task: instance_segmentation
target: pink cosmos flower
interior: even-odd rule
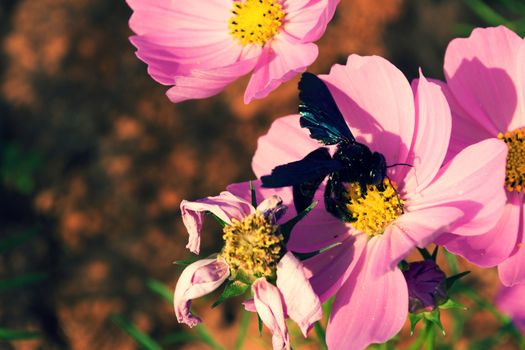
[[[444,67],[447,84],[439,82],[448,100],[453,116],[451,142],[448,158],[452,157],[463,148],[480,141],[497,141],[508,146],[508,156],[506,166],[506,179],[498,186],[506,195],[505,209],[494,227],[481,230],[479,235],[464,237],[453,235],[444,235],[439,240],[448,250],[457,254],[482,267],[498,266],[499,274],[502,283],[508,286],[525,282],[525,249],[523,245],[525,241],[523,215],[523,200],[525,173],[525,71],[525,41],[507,28],[502,26],[494,28],[475,29],[469,38],[454,39],[449,45],[446,52]],[[480,184],[479,191],[485,191],[487,186]],[[488,172],[498,172],[500,169],[493,168]]]
[[[185,269],[179,278],[174,294],[174,307],[178,321],[193,327],[202,321],[189,310],[192,299],[205,295],[215,290],[227,280],[243,285],[247,288],[251,285],[253,299],[247,302],[247,309],[258,313],[264,323],[271,331],[273,335],[272,341],[274,349],[290,349],[290,341],[285,319],[289,317],[297,323],[305,336],[313,323],[322,318],[322,311],[320,301],[309,282],[303,267],[291,252],[285,252],[284,239],[279,224],[292,219],[293,211],[288,214],[282,200],[277,194],[289,195],[284,191],[278,190],[256,189],[260,199],[262,195],[268,197],[255,208],[250,202],[224,191],[218,196],[205,198],[192,202],[184,200],[181,204],[182,217],[189,234],[189,241],[187,246],[193,253],[198,254],[200,249],[200,236],[205,213],[211,213],[224,224],[223,231],[224,246],[220,253],[214,256],[194,262]],[[250,195],[249,184],[246,185],[248,196]]]
[[[504,313],[511,317],[516,326],[525,334],[525,284],[523,284],[510,287],[502,286],[496,298],[496,306]]]
[[[400,331],[408,312],[408,295],[406,281],[397,265],[415,246],[424,247],[443,232],[452,231],[459,235],[474,235],[494,223],[503,210],[505,196],[499,189],[504,177],[503,165],[506,157],[506,146],[497,140],[489,140],[467,147],[442,167],[448,146],[451,129],[451,118],[449,108],[439,86],[422,77],[411,86],[401,72],[386,60],[379,57],[362,57],[352,54],[346,64],[333,66],[329,75],[319,76],[328,86],[346,122],[357,141],[366,145],[373,151],[382,153],[387,160],[389,181],[384,184],[383,189],[369,185],[364,195],[354,184],[346,184],[347,193],[342,193],[348,200],[347,208],[354,221],[346,223],[328,212],[323,205],[324,184],[317,192],[318,206],[295,227],[287,246],[289,250],[296,252],[321,252],[315,256],[303,262],[309,270],[310,282],[323,302],[337,292],[327,330],[327,342],[330,349],[364,349],[369,343],[384,342]],[[294,115],[275,120],[267,135],[260,138],[252,166],[257,177],[269,174],[275,166],[299,160],[320,146],[299,124],[299,115]],[[237,194],[246,192],[246,188],[239,186],[228,189]]]
[[[149,74],[160,84],[172,86],[166,94],[173,103],[191,99],[206,98],[217,94],[233,81],[246,74],[253,71],[244,96],[245,103],[265,97],[280,85],[306,69],[318,56],[318,49],[314,43],[321,37],[334,14],[338,0],[174,0],[126,0],[134,12],[130,20],[130,27],[137,34],[129,39],[137,49],[137,56],[147,64]]]

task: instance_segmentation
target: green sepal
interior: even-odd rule
[[[193,257],[188,259],[178,260],[174,261],[173,264],[183,266],[188,266],[197,261],[201,259],[202,258],[197,257]]]
[[[439,249],[439,247],[440,246],[436,245],[431,255],[431,258],[435,263],[436,261]]]
[[[401,260],[398,264],[398,268],[402,271],[404,271],[408,270],[409,266],[409,263],[405,260]]]
[[[281,232],[285,239],[285,243],[289,239],[291,232],[294,226],[302,219],[316,206],[318,202],[316,201],[315,201],[306,208],[300,213],[296,216],[280,226]]]
[[[424,313],[409,313],[410,329],[410,335],[412,336],[414,333],[415,328],[418,322],[423,319],[425,318],[423,314]]]
[[[437,308],[430,312],[425,312],[421,314],[423,314],[425,319],[433,323],[440,329],[444,336],[446,333],[442,324],[440,320],[440,313],[439,308]]]
[[[460,309],[467,310],[469,309],[465,306],[457,302],[450,298],[445,301],[445,302],[438,306],[441,309]]]
[[[457,281],[470,273],[470,271],[465,271],[452,276],[451,276],[446,279],[446,287],[449,291],[454,284]]]
[[[263,321],[262,320],[258,313],[257,315],[258,319],[258,328],[259,336],[262,336]]]
[[[233,280],[238,281],[248,285],[250,285],[254,282],[256,278],[255,277],[250,275],[243,271],[243,270],[240,269],[230,276],[230,280],[235,281]]]
[[[251,203],[254,208],[258,208],[256,207],[258,206],[257,201],[255,189],[253,185],[253,181],[250,180],[249,183],[250,187],[251,199]]]
[[[246,292],[250,285],[237,280],[238,281],[228,281],[225,287],[223,292],[217,300],[213,303],[212,308],[214,308],[226,300],[230,298],[238,296],[243,294]]]
[[[206,213],[212,216],[221,226],[222,227],[228,226],[228,224],[216,215],[213,213],[209,211],[206,212]]]

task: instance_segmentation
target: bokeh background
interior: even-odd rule
[[[135,57],[127,24],[131,11],[123,0],[0,0],[0,340],[0,349],[135,349],[141,347],[172,349],[206,349],[214,346],[207,335],[227,349],[234,349],[242,316],[237,299],[211,310],[212,297],[199,300],[194,304],[208,327],[189,330],[178,325],[168,300],[181,269],[172,261],[190,257],[184,247],[187,236],[180,219],[179,204],[182,199],[194,199],[218,193],[230,183],[251,179],[250,161],[258,137],[265,133],[274,119],[297,111],[297,78],[276,90],[267,99],[244,105],[241,98],[248,79],[239,80],[216,97],[174,105],[164,96],[165,88],[155,83],[146,73],[146,66]],[[475,1],[443,0],[342,0],[334,19],[320,42],[320,57],[309,71],[325,74],[333,63],[344,63],[349,53],[386,56],[410,78],[416,77],[419,66],[428,77],[442,78],[443,53],[450,38],[467,34],[473,25],[485,25],[508,21],[518,29],[523,17],[516,17],[503,0],[484,2],[505,17],[499,18]],[[443,315],[445,325],[460,330],[440,342],[442,349],[483,349],[485,336],[499,332],[500,323],[489,311],[473,305],[463,328],[457,328],[457,312]],[[497,292],[497,278],[494,271],[482,272],[475,270],[469,281],[489,301]],[[255,318],[245,324],[249,329],[244,349],[268,348],[270,341],[267,331],[259,338]],[[217,227],[210,221],[204,233],[204,254],[216,250],[221,240]],[[517,349],[517,344],[503,336],[494,349]],[[319,344],[295,339],[298,348],[317,349]],[[413,340],[404,329],[398,347],[410,346]],[[461,261],[461,269],[474,269]]]

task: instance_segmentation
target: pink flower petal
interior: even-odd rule
[[[520,215],[521,219],[516,244],[509,258],[502,262],[498,267],[499,276],[502,283],[506,286],[511,287],[515,285],[525,283],[525,245],[524,222],[525,211],[523,209],[523,196],[520,196],[521,206],[520,205],[521,210]]]
[[[436,243],[445,246],[447,250],[463,257],[481,267],[493,267],[505,260],[516,246],[522,201],[521,196],[514,193],[509,193],[509,199],[502,215],[494,228],[486,233],[476,236],[460,236],[447,234],[440,237]]]
[[[468,115],[457,101],[448,87],[444,82],[437,80],[429,80],[439,85],[449,104],[452,115],[452,125],[451,138],[448,151],[444,161],[447,162],[450,160],[463,149],[473,144],[489,138],[493,138],[496,135],[491,135],[485,128],[476,121],[468,116]]]
[[[297,214],[293,204],[293,196],[291,187],[277,188],[265,188],[261,187],[261,180],[252,181],[258,203],[265,199],[275,195],[281,198],[283,202],[287,207],[285,214],[278,221],[279,224],[284,223],[296,216]],[[251,204],[251,197],[250,182],[244,182],[242,183],[235,183],[227,186],[228,191],[236,196],[245,200]]]
[[[293,115],[280,118],[273,122],[267,134],[259,138],[256,152],[252,160],[252,168],[257,178],[270,174],[272,169],[279,165],[299,160],[306,156],[307,154],[321,146],[318,142],[310,138],[307,131],[299,126],[299,115]]]
[[[202,227],[203,219],[206,212],[211,212],[228,224],[231,224],[231,218],[235,218],[239,220],[248,215],[255,212],[255,210],[250,203],[227,192],[223,192],[218,196],[212,197],[208,197],[195,201],[182,200],[180,207],[183,221],[189,235],[188,243],[186,247],[195,254],[199,254],[200,246],[200,234]]]
[[[413,167],[407,168],[408,172],[403,188],[403,192],[413,192],[425,188],[434,178],[441,166],[446,155],[449,143],[451,130],[451,116],[449,107],[446,100],[439,86],[431,82],[427,81],[420,70],[420,79],[413,82],[413,87],[415,98],[416,117],[415,134],[410,154],[406,162]]]
[[[313,201],[317,201],[317,206],[295,225],[287,245],[288,249],[295,252],[300,252],[307,253],[323,249],[335,244],[342,242],[349,237],[351,229],[347,225],[327,211],[325,207],[323,195],[324,190],[324,186],[322,186],[315,196]]]
[[[229,267],[223,259],[205,259],[196,261],[187,267],[182,273],[177,283],[174,295],[174,306],[177,319],[179,323],[184,323],[192,327],[201,322],[201,320],[190,312],[189,308],[193,299],[206,295],[218,288],[229,276]]]
[[[462,220],[458,220],[454,225],[452,232],[459,235],[480,235],[493,228],[502,215],[506,199],[505,191],[503,187],[505,175],[505,169],[507,149],[505,143],[497,139],[488,139],[466,148],[443,167],[437,175],[436,180],[425,189],[417,193],[410,193],[406,195],[408,210],[414,211],[430,207],[447,206],[455,207],[462,210],[465,214]]]
[[[318,54],[318,49],[316,45],[311,43],[293,43],[286,39],[286,33],[282,32],[272,41],[270,46],[265,47],[252,75],[245,92],[244,101],[247,105],[253,99],[260,99],[265,97],[281,84],[291,79],[299,73],[304,72],[309,65],[313,63]]]
[[[521,284],[510,288],[506,287],[502,287],[499,292],[496,298],[496,304],[499,309],[504,313],[510,316],[513,320],[517,327],[525,334],[525,284]]]
[[[291,252],[287,252],[278,263],[277,268],[277,285],[284,299],[288,316],[297,323],[303,334],[306,338],[309,330],[314,323],[322,318],[322,310],[320,300],[314,292],[306,276],[300,261],[295,258]]]
[[[339,291],[332,307],[332,311],[327,330],[327,344],[330,349],[361,350],[372,343],[384,343],[399,332],[406,320],[408,312],[408,290],[402,272],[397,268],[388,272],[376,279],[371,272],[372,266],[375,262],[364,253],[351,275]]]
[[[320,77],[327,82],[332,93],[346,121],[357,140],[369,146],[372,151],[380,152],[385,156],[388,165],[399,163],[405,163],[411,145],[414,132],[414,100],[412,91],[408,82],[402,73],[394,66],[385,59],[375,56],[363,57],[356,55],[350,55],[346,65],[333,65],[329,75]]]
[[[424,247],[430,243],[441,234],[449,229],[451,225],[463,216],[463,211],[453,207],[432,207],[412,212],[407,212],[403,214],[392,224],[386,229],[383,235],[373,237],[368,244],[368,250],[370,259],[374,261],[371,271],[375,276],[380,276],[388,270],[392,270],[397,268],[397,264],[403,259],[416,247]]]
[[[518,62],[518,52],[523,41],[518,35],[503,26],[493,28],[478,28],[474,30],[469,38],[454,39],[449,45],[446,52],[444,68],[447,82],[455,97],[469,115],[493,135],[520,127],[524,125],[525,106],[518,104],[517,92]]]
[[[266,281],[266,278],[258,278],[252,285],[252,290],[254,297],[254,303],[256,310],[264,324],[268,327],[273,335],[272,338],[273,349],[276,350],[287,349],[291,349],[288,331],[285,320],[285,311],[282,298],[278,288]]]
[[[313,42],[318,40],[322,35],[326,29],[327,25],[334,15],[339,0],[330,0],[326,1],[322,0],[310,0],[290,1],[284,2],[284,9],[287,13],[283,27],[285,31],[299,41],[306,42]]]
[[[341,244],[327,250],[303,262],[307,270],[310,277],[310,282],[315,292],[323,302],[327,300],[338,291],[340,287],[344,284],[348,277],[352,272],[366,246],[368,238],[365,234],[356,234],[351,236]]]
[[[222,91],[225,87],[242,76],[250,72],[256,64],[256,57],[236,62],[228,66],[206,69],[192,69],[188,76],[179,76],[175,78],[175,85],[167,91],[168,98],[173,102],[181,102],[189,99],[202,98],[206,98],[217,94]]]

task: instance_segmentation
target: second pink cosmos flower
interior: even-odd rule
[[[505,200],[500,184],[504,179],[503,169],[507,152],[505,144],[496,140],[489,140],[467,147],[442,167],[448,147],[451,129],[451,116],[447,102],[439,86],[426,80],[423,76],[411,86],[398,69],[382,58],[351,55],[345,66],[335,65],[328,76],[320,76],[327,84],[346,122],[357,141],[382,154],[387,161],[389,182],[381,187],[368,186],[365,192],[354,184],[346,184],[346,191],[339,196],[348,200],[346,207],[353,219],[346,223],[328,212],[321,204],[296,226],[288,243],[288,249],[297,252],[322,252],[304,262],[309,270],[313,287],[323,301],[337,292],[327,331],[327,343],[331,349],[362,349],[371,343],[380,343],[389,339],[399,331],[406,319],[408,311],[408,295],[406,281],[397,265],[414,247],[424,247],[442,233],[451,231],[462,236],[474,235],[494,224],[502,212]],[[255,174],[259,177],[270,174],[273,168],[284,163],[297,161],[320,146],[299,124],[299,116],[290,116],[276,120],[266,136],[261,137],[252,164]],[[316,196],[322,204],[323,184]]]

